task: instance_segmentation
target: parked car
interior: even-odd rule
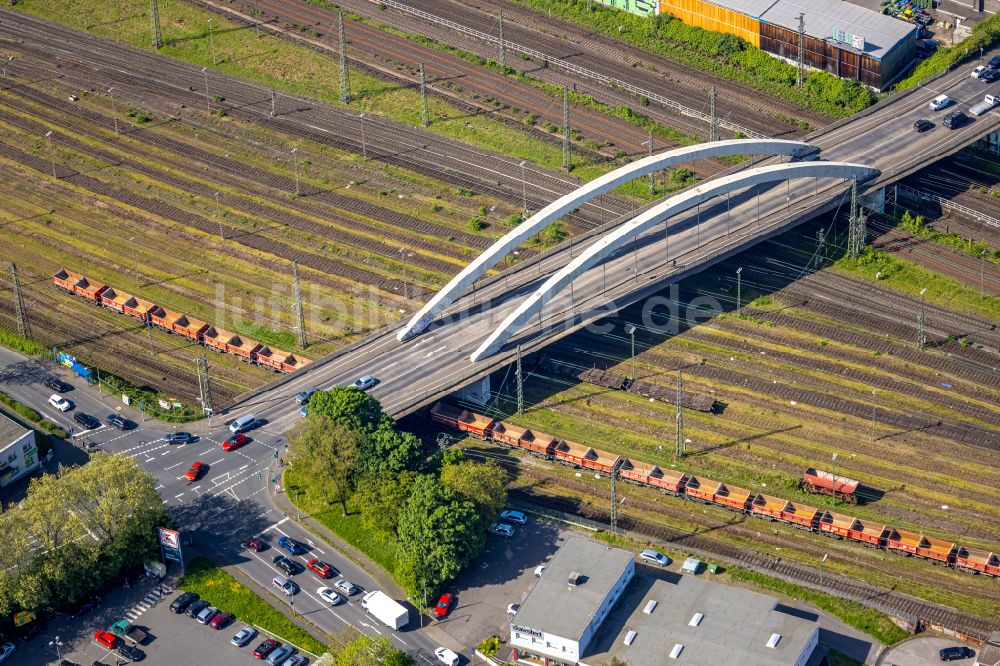
[[[278,540],[278,546],[286,550],[293,555],[300,555],[305,553],[305,548],[299,543],[287,536],[283,535]]]
[[[344,599],[331,588],[323,586],[317,589],[317,594],[323,599],[334,606],[344,603]]]
[[[8,659],[9,659],[16,649],[14,643],[8,641],[4,643],[0,648],[0,664]]]
[[[507,537],[512,537],[515,531],[512,526],[504,523],[495,523],[490,526],[490,532],[499,535]]]
[[[120,430],[128,430],[132,424],[129,420],[117,414],[111,414],[106,419],[107,424]]]
[[[57,393],[65,392],[71,390],[72,386],[64,382],[57,378],[50,378],[45,381],[44,385]]]
[[[267,544],[261,539],[257,537],[248,537],[242,541],[242,546],[255,552],[261,552],[267,548]]]
[[[971,78],[980,78],[982,74],[988,67],[981,65],[976,67],[972,71],[970,75]]]
[[[174,432],[168,433],[163,437],[163,442],[170,444],[178,443],[183,444],[193,442],[193,436],[188,432]]]
[[[359,588],[345,579],[340,579],[334,583],[334,587],[345,595],[349,596],[358,592]]]
[[[518,612],[520,604],[514,603],[510,603],[507,607],[506,611],[508,615],[513,616]]]
[[[241,648],[247,645],[258,634],[257,630],[249,626],[245,626],[237,632],[231,639],[231,644]]]
[[[966,646],[952,646],[940,650],[939,656],[942,661],[950,661],[971,658],[975,656],[975,651]]]
[[[226,627],[234,621],[235,617],[231,612],[223,611],[215,615],[207,625],[216,630],[220,630]]]
[[[273,558],[273,564],[280,569],[281,569],[289,575],[296,575],[300,570],[300,565],[297,563],[284,556],[279,554]]]
[[[441,595],[435,607],[434,612],[436,617],[441,618],[446,617],[454,602],[454,596],[450,593],[445,593]]]
[[[281,645],[274,650],[271,654],[267,656],[266,661],[268,664],[275,665],[281,664],[286,659],[293,654],[297,650],[289,645]]]
[[[953,101],[946,95],[939,95],[932,100],[929,104],[929,108],[933,111],[937,111],[942,109],[950,105]]]
[[[308,658],[303,655],[299,654],[294,654],[281,664],[281,666],[306,666],[308,663]]]
[[[253,653],[253,656],[258,659],[263,659],[277,648],[279,644],[276,640],[269,638],[259,644],[255,649]]]
[[[527,515],[519,511],[511,510],[504,510],[499,514],[499,518],[504,522],[510,524],[525,525],[528,521]]]
[[[537,577],[541,577],[545,571],[546,567],[545,565],[537,565],[534,571],[534,575]]]
[[[202,461],[195,461],[185,475],[185,478],[190,482],[196,481],[202,474],[206,466]]]
[[[449,649],[444,647],[437,647],[434,652],[439,662],[448,666],[457,666],[460,662],[459,656],[456,653]]]
[[[223,442],[222,449],[227,452],[234,450],[244,445],[250,441],[250,438],[241,432],[232,436]]]
[[[929,130],[934,127],[934,123],[931,122],[925,119],[919,119],[915,121],[913,126],[916,132],[921,133]]]
[[[360,390],[365,391],[370,388],[374,386],[376,382],[373,376],[369,374],[370,375],[365,375],[355,380],[352,385],[356,388]]]
[[[184,612],[188,617],[193,618],[197,617],[203,610],[209,606],[208,602],[202,599],[197,599],[187,606]]]
[[[177,614],[183,613],[188,606],[199,599],[199,595],[190,591],[186,591],[179,595],[170,605],[169,610],[174,613]]]
[[[303,405],[307,404],[312,396],[316,391],[316,389],[310,389],[302,391],[296,395],[295,400],[296,404]]]
[[[979,79],[985,83],[992,83],[1000,79],[1000,71],[995,68],[988,67],[980,76]]]
[[[83,412],[78,411],[74,415],[74,420],[86,429],[90,430],[98,428],[101,426],[100,421],[96,418]]]
[[[117,636],[105,630],[98,630],[94,635],[95,641],[99,644],[110,649],[115,649],[121,642]]]
[[[142,661],[146,655],[142,650],[125,644],[122,644],[117,647],[117,653],[129,661],[136,662]]]
[[[336,573],[334,569],[328,564],[318,559],[312,559],[307,562],[308,568],[318,575],[321,578],[325,579],[332,578]]]
[[[653,549],[645,549],[640,553],[639,558],[645,562],[661,566],[667,566],[671,563],[671,559],[667,556]]]
[[[48,399],[48,403],[53,407],[61,412],[65,412],[70,411],[73,407],[72,403],[60,395],[54,394]]]

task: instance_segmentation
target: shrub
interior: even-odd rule
[[[477,648],[479,652],[488,657],[494,657],[499,650],[501,643],[501,639],[497,636],[494,635],[487,638],[482,641]]]
[[[472,217],[474,218],[469,219],[466,225],[468,230],[472,232],[477,232],[482,230],[485,226],[485,224],[481,218],[477,217]]]

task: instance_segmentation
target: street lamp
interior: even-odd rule
[[[61,653],[60,648],[64,645],[60,640],[60,636],[56,636],[53,640],[49,642],[49,647],[54,647],[57,653],[57,659],[61,660]]]
[[[649,139],[641,144],[642,145],[648,146],[648,157],[651,158],[653,153],[653,143],[652,128],[649,131]],[[649,195],[653,196],[655,191],[654,180],[654,175],[652,171],[648,174],[648,187]]]
[[[629,324],[625,326],[625,332],[631,337],[631,361],[632,369],[631,374],[633,383],[636,379],[635,343],[635,338],[636,326]]]
[[[220,201],[219,202],[220,192],[216,191],[214,194],[216,205],[216,215],[219,227],[219,234],[221,240],[225,240],[224,230],[223,226]]]
[[[737,311],[741,310],[741,277],[742,267],[740,267],[736,270],[737,282]]]
[[[367,154],[365,137],[364,122],[365,114],[361,113],[358,117],[359,118],[361,139],[362,148],[363,154],[363,158],[367,161]]]
[[[208,68],[204,67],[202,70],[205,80],[205,89],[206,103],[207,113],[211,114],[211,98],[209,92],[208,72]]]
[[[112,87],[107,90],[111,97],[112,113],[114,125],[114,129],[116,136],[119,136],[119,129],[116,108],[115,100],[113,95],[114,87]]]
[[[923,288],[920,292],[920,309],[918,314],[917,329],[917,344],[919,349],[923,349],[926,343],[925,327],[925,295],[927,291],[927,288]]]
[[[522,181],[522,202],[523,208],[522,219],[527,218],[526,190],[526,172],[525,170],[526,160],[522,160],[519,165],[521,169]]]
[[[56,170],[54,156],[54,149],[51,137],[54,131],[50,130],[43,135],[47,138],[49,145],[50,159],[52,170],[52,174],[55,179],[56,177]]]
[[[300,194],[299,180],[298,167],[298,162],[295,156],[298,148],[292,148],[291,153],[294,167],[295,179],[295,194],[298,195]]]

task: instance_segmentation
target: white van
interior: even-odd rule
[[[932,100],[929,104],[929,109],[933,111],[937,111],[942,109],[950,105],[953,101],[946,95],[939,95]]]
[[[444,664],[447,666],[458,666],[460,662],[459,656],[453,651],[444,647],[438,647],[435,651],[435,655],[440,663]]]
[[[295,594],[298,590],[298,589],[296,584],[281,576],[275,576],[272,580],[272,585],[281,591],[286,595],[291,596]]]
[[[251,428],[256,421],[256,415],[249,413],[232,421],[229,426],[230,432],[234,434],[246,431]]]

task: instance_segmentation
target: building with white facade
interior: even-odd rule
[[[0,414],[0,487],[5,487],[39,468],[41,464],[35,438],[35,431],[23,427],[5,415]]]
[[[805,666],[818,643],[819,628],[816,615],[780,605],[777,599],[760,593],[710,582],[697,576],[664,572],[656,578],[636,573],[633,553],[572,537],[553,558],[511,622],[510,645],[518,650],[512,657],[522,663],[550,666],[602,666],[617,658],[633,666],[732,664],[752,664],[756,666]],[[570,584],[571,573],[585,577],[575,585]]]
[[[579,538],[569,538],[551,560],[512,620],[510,626],[510,645],[517,649],[520,656],[554,660],[548,663],[576,664],[589,646],[601,625],[625,590],[635,573],[635,562],[631,553]]]

